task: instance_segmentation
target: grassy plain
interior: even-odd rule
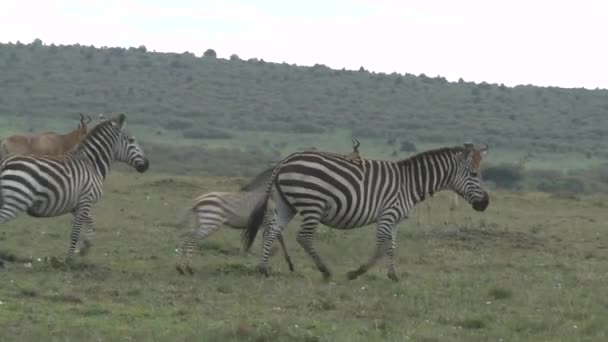
[[[295,240],[296,221],[286,229],[287,240],[297,271],[290,274],[279,253],[271,259],[275,274],[266,280],[255,272],[260,242],[255,243],[250,256],[240,250],[240,232],[226,229],[198,244],[193,263],[195,276],[179,276],[174,268],[175,248],[185,228],[177,224],[193,196],[210,190],[234,190],[246,180],[239,178],[198,178],[115,172],[107,180],[104,199],[93,209],[98,231],[92,251],[68,269],[38,260],[48,256],[62,257],[67,245],[71,217],[36,219],[23,216],[2,226],[0,233],[0,341],[183,341],[543,341],[599,341],[608,338],[608,271],[606,225],[608,218],[608,195],[558,197],[539,193],[492,192],[489,210],[479,214],[462,203],[453,213],[448,210],[449,193],[441,193],[419,206],[411,218],[400,225],[397,268],[401,281],[395,284],[387,279],[383,262],[357,281],[347,281],[344,274],[372,254],[375,232],[371,227],[345,232],[320,228],[316,245],[335,275],[332,283],[326,284]]]

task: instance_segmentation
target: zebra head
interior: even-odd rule
[[[112,119],[112,125],[119,129],[118,140],[114,149],[114,154],[115,160],[124,162],[135,168],[136,171],[140,173],[146,172],[149,166],[149,161],[145,156],[143,150],[133,136],[129,135],[126,129],[126,117],[123,113],[117,117]]]
[[[451,185],[452,190],[456,192],[472,205],[473,209],[479,211],[483,211],[489,206],[489,195],[482,187],[480,173],[480,164],[483,158],[487,153],[488,149],[487,145],[477,150],[472,143],[465,143],[462,152],[457,156],[456,163],[457,163],[455,176]]]

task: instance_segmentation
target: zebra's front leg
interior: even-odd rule
[[[89,215],[89,207],[85,206],[84,207],[80,207],[73,211],[73,223],[70,238],[66,261],[70,261],[74,254],[76,249],[77,244],[80,238],[82,227],[85,222],[87,222],[87,218]]]
[[[314,237],[316,228],[320,222],[318,218],[313,219],[313,218],[308,217],[303,219],[304,221],[302,227],[298,233],[296,238],[299,244],[300,244],[313,260],[317,268],[322,274],[325,281],[329,281],[332,275],[330,271],[321,258],[317,252],[314,246]]]
[[[85,223],[87,227],[87,229],[80,252],[80,256],[84,256],[89,253],[88,252],[93,243],[92,242],[94,237],[95,231],[95,227],[93,219],[90,213],[89,211],[89,213],[86,217]]]
[[[369,260],[361,265],[358,269],[348,272],[347,275],[348,279],[353,280],[365,273],[373,266],[374,266],[384,253],[388,258],[388,278],[394,281],[398,281],[398,277],[396,275],[394,263],[394,254],[396,238],[396,231],[391,221],[380,221],[378,225],[377,234],[377,247],[375,252]]]

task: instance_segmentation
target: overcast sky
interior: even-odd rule
[[[213,48],[219,56],[226,58],[235,53],[244,59],[255,57],[268,61],[304,65],[324,64],[333,68],[357,69],[362,65],[366,70],[443,76],[452,82],[461,77],[467,81],[501,83],[511,86],[522,84],[565,87],[608,88],[608,1],[562,0],[319,0],[292,1],[286,0],[92,0],[0,0],[0,42],[30,42],[38,37],[45,43],[127,47],[145,45],[149,51],[178,52],[190,51],[200,56],[207,48]]]

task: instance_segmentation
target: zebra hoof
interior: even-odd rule
[[[185,275],[185,273],[182,269],[180,265],[176,265],[175,267],[177,271],[180,275]]]
[[[359,277],[363,272],[359,269],[358,269],[356,270],[355,270],[347,272],[347,276],[348,280],[353,280]]]
[[[288,262],[288,267],[290,271],[290,272],[294,272],[295,270],[293,263],[292,264],[291,260],[286,261]]]
[[[265,277],[269,277],[270,275],[270,268],[268,266],[262,265],[258,265],[257,269],[259,273],[265,276]]]
[[[331,272],[328,271],[328,270],[325,270],[321,271],[321,272],[323,276],[323,280],[326,282],[329,282],[331,280],[332,276]]]
[[[388,278],[394,282],[398,282],[399,280],[397,276],[394,272],[390,272],[392,273],[388,273]]]
[[[194,273],[192,268],[188,265],[185,266],[187,272],[189,275],[193,275]]]
[[[90,241],[86,240],[83,241],[83,245],[82,247],[79,251],[79,255],[82,256],[83,256],[87,255],[89,251],[92,244]]]

